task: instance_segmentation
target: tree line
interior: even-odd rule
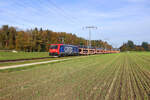
[[[29,52],[41,52],[48,51],[49,48],[49,44],[55,44],[62,43],[76,45],[84,45],[86,46],[88,42],[89,41],[81,37],[78,37],[74,34],[63,32],[54,32],[50,30],[43,30],[41,27],[40,29],[36,28],[28,30],[21,30],[12,26],[10,27],[7,25],[3,25],[0,29],[0,50],[13,50]],[[92,46],[94,47],[101,48],[110,49],[113,47],[106,42],[104,42],[101,40],[92,40]]]
[[[120,48],[121,51],[150,51],[150,44],[147,43],[149,42],[142,42],[142,44],[140,45],[135,45],[133,41],[129,40],[128,42],[123,44]]]

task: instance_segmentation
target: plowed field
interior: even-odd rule
[[[103,55],[89,56],[82,58],[78,59],[74,59],[66,61],[55,63],[40,65],[20,70],[7,71],[0,71],[0,100],[150,100],[150,53],[143,52],[145,53],[129,53],[111,54]]]

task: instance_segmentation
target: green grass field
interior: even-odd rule
[[[23,68],[19,70],[5,71],[0,71],[0,100],[150,100],[150,53],[143,52],[145,53],[129,53],[111,54],[91,56],[83,57],[79,59],[74,59],[57,63],[53,63],[35,66],[30,67],[25,69]]]
[[[10,52],[0,52],[0,60],[9,60],[22,59],[27,59],[34,58],[45,57],[49,57],[49,56],[48,52],[20,52],[16,53]]]

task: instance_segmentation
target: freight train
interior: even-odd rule
[[[116,53],[120,53],[120,51],[118,50],[109,50],[98,48],[89,48],[84,46],[83,48],[83,46],[79,46],[64,44],[50,44],[49,55],[52,56],[56,56],[60,57],[65,56],[73,56],[84,55],[88,55],[101,54]]]

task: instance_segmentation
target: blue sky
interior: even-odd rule
[[[107,41],[115,47],[117,47],[128,40],[133,40],[136,44],[140,44],[142,41],[146,41],[150,43],[150,0],[0,0],[0,26],[6,24],[14,26],[23,29],[28,29],[36,27],[41,27],[45,29],[49,29],[54,31],[65,32],[73,33],[81,37],[88,39],[88,30],[83,30],[84,25],[85,26],[89,26],[90,25],[99,27],[98,28],[98,29],[92,31],[92,39],[99,39]]]

